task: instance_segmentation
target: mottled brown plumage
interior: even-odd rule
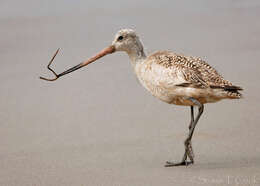
[[[203,60],[201,58],[181,55],[168,51],[160,51],[155,53],[148,57],[148,60],[155,60],[159,64],[166,68],[175,68],[181,70],[187,82],[176,85],[177,86],[186,87],[190,87],[203,89],[205,88],[220,89],[224,90],[229,98],[241,98],[242,95],[238,91],[243,89],[241,87],[235,86],[229,81],[224,79],[216,70]]]

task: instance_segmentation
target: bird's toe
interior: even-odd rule
[[[165,167],[180,166],[187,166],[191,164],[193,164],[193,162],[191,161],[182,161],[177,163],[170,161],[166,161]]]

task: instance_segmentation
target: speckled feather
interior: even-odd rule
[[[182,72],[187,82],[177,85],[178,86],[188,87],[221,89],[225,90],[230,97],[238,98],[242,97],[238,90],[242,90],[242,88],[237,86],[232,85],[232,83],[222,77],[216,70],[203,60],[201,58],[197,57],[188,56],[188,57],[181,55],[168,51],[159,51],[149,56],[149,60],[154,60],[157,64],[161,65],[166,68],[172,69],[173,68],[177,69]]]

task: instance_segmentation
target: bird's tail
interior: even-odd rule
[[[243,98],[243,95],[238,91],[242,91],[243,89],[242,87],[231,85],[226,85],[222,86],[211,86],[211,88],[218,88],[223,90],[226,94],[227,98],[232,99],[238,99]]]

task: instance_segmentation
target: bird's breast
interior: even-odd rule
[[[170,103],[171,103],[174,96],[174,91],[175,87],[174,85],[180,83],[178,82],[182,82],[182,80],[178,79],[176,72],[171,71],[171,73],[166,69],[162,67],[151,62],[142,62],[135,65],[135,72],[140,83],[154,96],[165,102]]]

